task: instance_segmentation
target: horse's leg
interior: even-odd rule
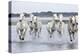
[[[22,29],[24,30],[21,32],[21,40],[24,40],[25,35],[26,31],[26,29]]]
[[[60,37],[61,35],[61,31],[59,31]]]
[[[59,28],[57,31],[61,37],[61,30]]]
[[[21,40],[21,35],[19,35],[19,39]]]
[[[29,32],[30,36],[31,34],[31,29]]]
[[[26,33],[22,34],[22,40],[24,40],[25,34]]]
[[[52,34],[50,34],[50,38],[52,38]]]
[[[41,27],[38,31],[38,38],[41,37],[39,36],[41,32]]]
[[[21,40],[24,40],[24,35],[22,33],[21,38]]]
[[[19,37],[20,40],[24,40],[24,39],[21,34]]]
[[[22,35],[22,40],[24,40],[24,37]]]
[[[39,37],[41,30],[41,29],[39,29],[38,32],[38,39],[40,36]]]
[[[38,30],[38,37],[39,39],[39,34],[40,32]]]
[[[19,38],[21,41],[21,31],[19,31]]]
[[[73,33],[72,31],[73,37],[73,39],[75,39],[74,34],[75,36],[76,29],[76,25],[74,25],[73,28]]]
[[[74,34],[76,32],[72,32],[73,36],[73,39],[75,39]]]
[[[27,29],[23,29],[22,36],[22,40],[24,40],[26,32]]]
[[[34,31],[34,33],[36,38],[36,33],[38,32]]]
[[[53,32],[50,32],[50,38],[52,38],[52,36]]]
[[[29,32],[31,36],[32,33],[32,29],[30,27],[30,31]]]
[[[70,40],[72,43],[72,39],[70,31],[69,34]]]

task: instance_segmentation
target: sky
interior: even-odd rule
[[[78,12],[78,6],[73,4],[65,4],[51,3],[46,3],[34,2],[20,1],[12,1],[12,13],[20,13],[24,12],[29,13],[36,12],[40,12],[44,11],[45,12],[49,11],[56,12]]]

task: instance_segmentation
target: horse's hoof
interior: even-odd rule
[[[20,39],[23,40],[24,40],[24,38]]]
[[[73,41],[71,40],[70,40],[71,42]]]

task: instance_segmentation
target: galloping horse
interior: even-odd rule
[[[59,18],[58,29],[59,34],[61,34],[62,35],[64,31],[64,22],[62,21],[63,15],[61,14],[59,14]]]
[[[29,26],[30,30],[30,34],[34,33],[36,37],[37,35],[38,37],[38,39],[41,31],[42,26],[41,22],[39,22],[36,16],[33,16],[32,19],[32,21],[30,21]]]
[[[56,29],[57,21],[59,20],[56,13],[55,15],[54,13],[53,18],[53,20],[47,24],[47,29],[50,35],[50,38],[52,38],[52,35],[53,33]]]
[[[74,16],[72,16],[69,21],[68,26],[68,30],[70,38],[70,42],[71,41],[74,39],[76,38],[74,36],[78,29],[77,26],[78,24],[76,20],[77,18]]]
[[[19,34],[19,39],[22,40],[24,40],[25,35],[28,27],[28,25],[25,19],[24,14],[20,14],[20,18],[18,22],[16,28],[18,36]]]

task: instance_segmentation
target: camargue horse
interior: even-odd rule
[[[30,21],[29,26],[30,30],[30,34],[34,33],[36,37],[37,35],[38,37],[38,39],[41,31],[42,26],[41,22],[39,22],[37,17],[35,16],[33,16],[32,19],[32,21]]]
[[[52,38],[53,32],[57,29],[56,26],[59,19],[58,20],[57,14],[53,14],[53,20],[47,24],[47,29],[50,35],[50,38]]]
[[[76,24],[76,33],[78,30],[78,16],[76,14],[75,18]]]
[[[24,39],[28,26],[27,22],[26,22],[24,14],[20,14],[20,18],[18,22],[16,28],[18,36],[19,34],[19,39],[21,40],[25,40]]]
[[[76,38],[74,36],[78,29],[77,26],[78,24],[76,19],[78,18],[74,16],[72,16],[69,21],[68,26],[68,30],[70,38],[70,42],[71,41],[74,39]]]
[[[59,14],[59,18],[58,29],[59,34],[62,35],[64,32],[64,24],[63,19],[62,21],[63,15],[61,14]]]

